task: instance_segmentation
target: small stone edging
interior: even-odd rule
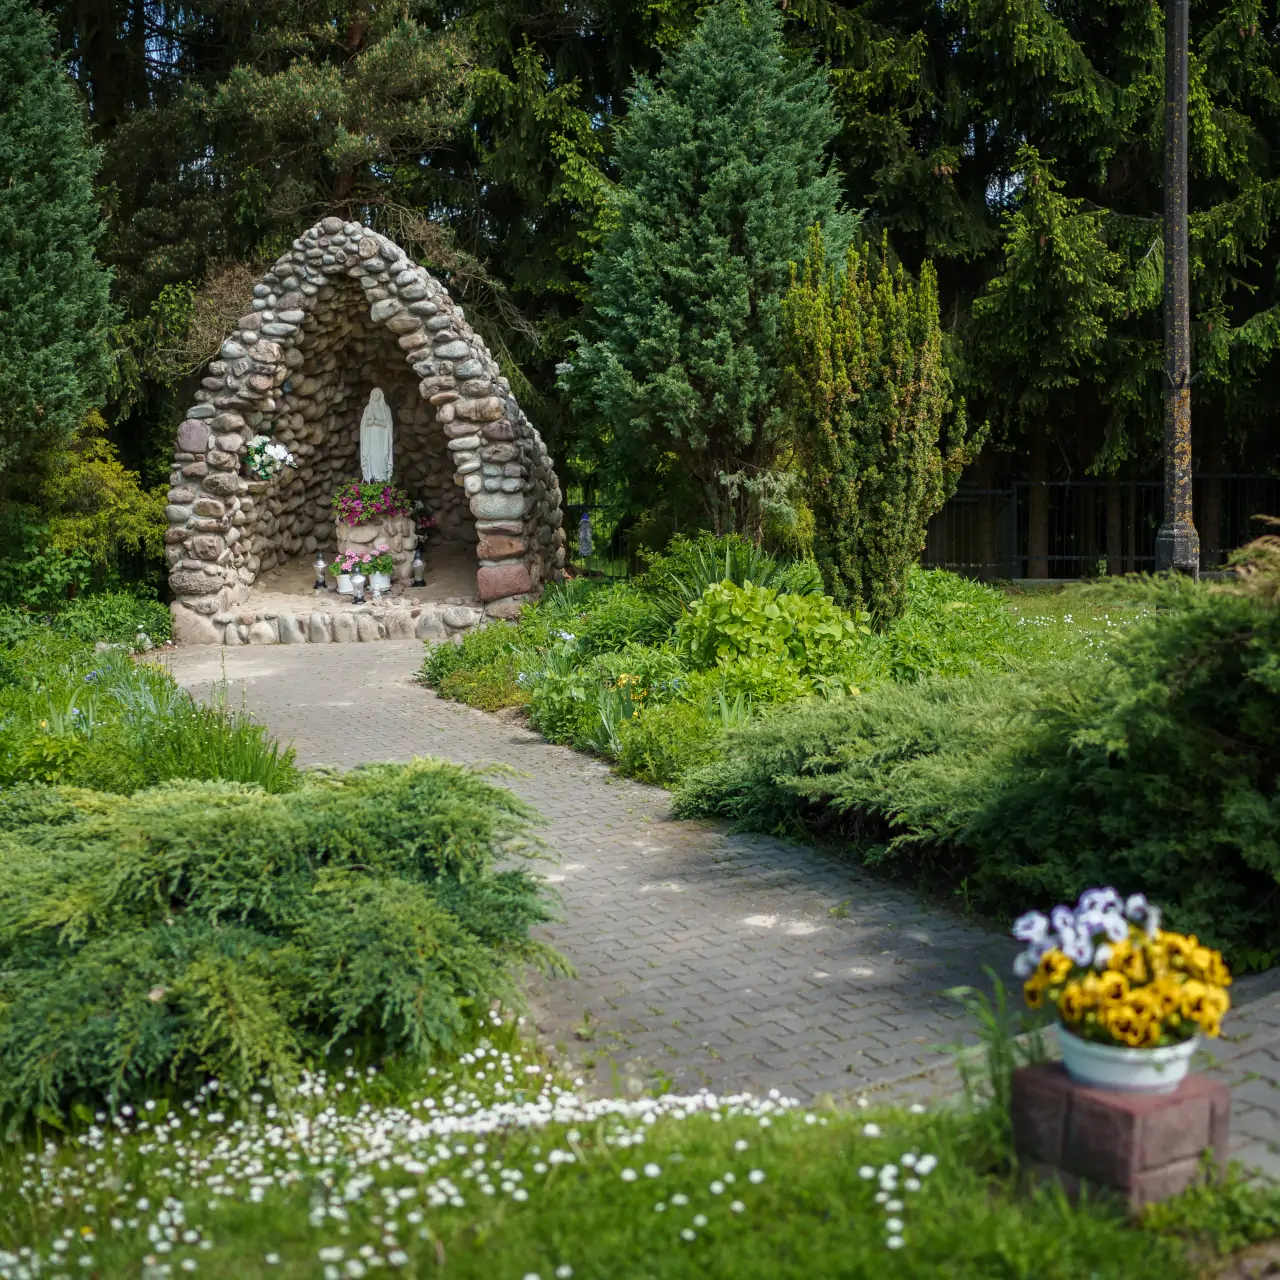
[[[215,615],[210,621],[219,633],[219,643],[230,646],[254,645],[347,643],[410,639],[442,641],[458,639],[486,621],[482,609],[448,601],[409,606],[401,604],[368,604],[336,609],[317,607],[309,611],[235,609]]]

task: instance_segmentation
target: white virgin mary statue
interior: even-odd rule
[[[362,476],[366,482],[386,482],[391,480],[393,464],[393,416],[381,389],[374,387],[361,419],[360,434],[360,456]]]

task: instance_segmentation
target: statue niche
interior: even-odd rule
[[[368,482],[391,482],[393,466],[393,421],[391,411],[380,388],[374,387],[360,422],[360,458],[363,481]]]

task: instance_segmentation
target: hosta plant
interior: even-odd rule
[[[1231,1002],[1225,989],[1232,980],[1220,952],[1201,945],[1196,937],[1161,930],[1159,910],[1138,893],[1124,900],[1113,888],[1086,890],[1075,908],[1056,906],[1048,917],[1036,911],[1026,913],[1014,923],[1013,935],[1028,945],[1015,962],[1015,973],[1024,980],[1024,996],[1030,1008],[1052,1007],[1066,1029],[1084,1040],[1133,1048],[1154,1048],[1184,1042],[1201,1033],[1216,1037]]]
[[[855,619],[824,596],[784,594],[746,581],[741,587],[726,581],[710,587],[677,627],[677,638],[695,665],[705,667],[739,659],[779,658],[791,661],[805,675],[826,675],[853,670],[865,636],[870,634],[864,613]]]

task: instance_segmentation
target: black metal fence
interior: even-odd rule
[[[1050,481],[1033,497],[1034,484],[1020,480],[1006,487],[985,489],[963,484],[930,524],[921,563],[985,580],[1042,577],[1061,579],[1153,570],[1155,537],[1162,515],[1163,489],[1160,480],[1090,480]],[[1202,547],[1201,568],[1208,571],[1223,565],[1229,552],[1262,533],[1257,515],[1280,515],[1280,475],[1221,473],[1194,477],[1194,516]],[[566,503],[567,555],[578,571],[606,578],[629,578],[644,569],[636,530],[609,503],[585,504]],[[591,511],[592,552],[584,558],[579,551],[579,521],[584,510]],[[1038,537],[1033,537],[1033,520],[1039,520]]]
[[[1163,489],[1160,481],[1098,480],[1051,481],[1038,487],[1024,480],[1004,488],[982,489],[963,485],[931,522],[921,563],[982,579],[1069,578],[1153,570],[1155,536],[1162,517]],[[1194,477],[1194,517],[1202,545],[1201,568],[1209,571],[1220,566],[1230,552],[1262,532],[1257,515],[1280,515],[1280,475],[1208,474]]]

